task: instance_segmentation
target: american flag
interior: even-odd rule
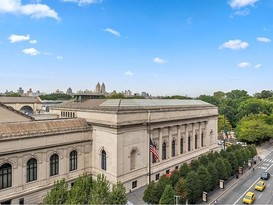
[[[151,139],[150,137],[150,150],[152,153],[155,160],[159,159],[159,154],[157,152],[156,148]]]

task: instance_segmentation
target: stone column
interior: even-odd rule
[[[203,147],[202,146],[202,135],[201,122],[197,123],[199,124],[199,148]]]
[[[185,153],[189,152],[188,149],[188,135],[189,137],[188,132],[188,124],[185,124]]]
[[[179,124],[177,127],[177,149],[176,149],[177,151],[177,155],[180,155],[181,150],[180,145],[180,138],[181,138],[180,134],[181,130],[181,126]]]
[[[204,146],[207,146],[208,145],[209,135],[207,128],[207,126],[208,122],[206,120],[204,123],[205,128],[204,131]]]
[[[168,143],[169,147],[168,158],[171,158],[172,154],[172,130],[171,132],[172,127],[168,127],[168,138],[169,136]]]
[[[159,128],[159,161],[163,160],[162,159],[162,143],[163,145],[162,138],[162,132],[163,134],[162,128]]]
[[[195,123],[192,123],[192,136],[193,134],[192,138],[193,136],[192,141],[192,146],[193,144],[192,149],[195,150],[196,145],[195,134],[196,136],[195,127]]]

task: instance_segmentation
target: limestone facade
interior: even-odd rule
[[[135,190],[148,184],[150,180],[158,180],[160,176],[177,168],[184,163],[196,158],[201,155],[218,149],[217,140],[217,120],[218,112],[217,107],[201,101],[165,100],[119,100],[92,99],[80,102],[73,100],[56,105],[50,110],[51,114],[57,114],[61,119],[36,121],[32,118],[20,115],[17,122],[14,115],[8,120],[4,120],[2,113],[7,112],[7,107],[0,106],[0,175],[9,169],[12,175],[11,186],[0,184],[0,203],[7,202],[18,204],[22,199],[28,204],[41,202],[47,191],[52,187],[55,180],[64,178],[71,184],[82,172],[88,172],[95,175],[103,173],[111,183],[116,184],[119,180],[125,185],[127,192]],[[156,146],[159,157],[158,161],[153,161],[149,148],[150,137]],[[36,162],[37,174],[35,180],[29,181],[29,177],[33,179],[29,174],[29,162]],[[71,154],[76,152],[77,159],[77,169],[71,170]],[[58,173],[50,174],[56,169],[51,165],[58,156]],[[149,171],[149,162],[151,162],[151,170]],[[6,168],[8,163],[12,169]]]
[[[201,155],[218,149],[217,140],[217,120],[218,112],[217,107],[211,105],[200,101],[188,101],[186,104],[179,101],[174,101],[162,100],[124,100],[108,100],[103,99],[83,102],[73,102],[73,101],[55,106],[51,112],[61,117],[77,117],[84,118],[92,127],[93,132],[92,135],[93,142],[92,147],[92,173],[95,175],[99,173],[105,174],[108,180],[114,184],[118,181],[123,182],[128,192],[139,188],[146,185],[149,181],[149,155],[152,160],[149,149],[149,138],[151,138],[156,145],[160,158],[151,165],[150,180],[156,180],[162,175],[175,169],[185,162],[189,162],[193,159]],[[106,152],[106,170],[102,169],[102,151]]]

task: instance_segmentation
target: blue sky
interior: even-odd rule
[[[7,90],[16,90],[21,86],[25,91],[30,88],[44,92],[52,92],[58,89],[65,91],[70,86],[74,91],[87,89],[94,90],[96,84],[104,82],[109,93],[113,90],[122,91],[129,89],[134,92],[140,92],[145,91],[154,95],[187,95],[193,97],[203,94],[211,94],[220,90],[226,92],[235,89],[245,89],[251,94],[265,90],[272,90],[273,82],[273,51],[272,47],[273,21],[273,0],[0,0],[0,92]]]

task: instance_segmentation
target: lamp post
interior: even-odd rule
[[[180,197],[179,195],[175,195],[174,198],[175,196],[175,205],[178,205],[179,204],[178,201]]]

